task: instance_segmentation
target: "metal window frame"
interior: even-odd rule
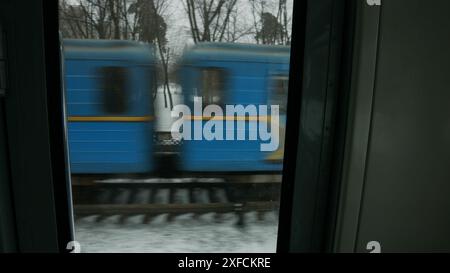
[[[8,58],[8,95],[3,99],[6,131],[8,141],[7,158],[10,167],[11,195],[16,237],[15,252],[64,252],[67,243],[73,239],[69,171],[67,153],[65,142],[65,124],[61,72],[60,47],[58,25],[58,1],[40,0],[27,2],[27,9],[23,8],[23,1],[1,1],[0,16],[7,36]]]
[[[349,253],[358,251],[356,247],[362,200],[364,192],[367,159],[372,121],[376,73],[376,66],[379,47],[380,22],[382,6],[370,6],[360,1],[356,6],[355,29],[355,49],[352,62],[354,72],[351,76],[349,87],[350,91],[348,104],[349,117],[345,143],[345,151],[343,151],[342,182],[340,189],[342,193],[337,209],[335,234],[333,244],[333,252]],[[352,171],[348,172],[351,165]]]
[[[336,0],[296,0],[294,6],[293,37],[289,91],[286,146],[283,179],[278,246],[278,252],[317,252],[328,251],[335,207],[333,190],[338,183],[339,163],[341,145],[334,140],[346,125],[338,122],[341,115],[345,116],[345,111],[338,108],[345,96],[343,63],[349,63],[344,60],[344,47],[347,27],[345,16],[354,1]],[[41,0],[29,2],[27,9],[20,8],[22,14],[15,19],[12,11],[8,18],[13,32],[11,43],[18,46],[12,52],[14,62],[11,66],[11,95],[5,103],[10,153],[13,198],[17,229],[18,250],[24,252],[64,252],[67,242],[73,239],[73,222],[69,170],[67,155],[66,126],[64,119],[64,98],[59,36],[58,31],[58,0]],[[1,3],[19,9],[19,1],[8,1]],[[19,55],[19,50],[26,47],[31,50],[29,54]],[[23,82],[23,75],[17,76],[20,71],[28,75],[30,79]],[[32,39],[20,33],[27,30]],[[323,29],[328,30],[328,35],[323,36]],[[26,63],[29,69],[21,71]],[[30,144],[30,134],[33,138]]]
[[[356,0],[304,0],[295,2],[295,11],[288,104],[286,148],[283,175],[282,193],[280,211],[280,224],[278,234],[278,252],[333,252],[334,234],[339,196],[339,188],[344,150],[349,83],[351,72],[351,56],[355,23],[354,18]]]
[[[0,85],[0,252],[12,252],[17,251],[17,244],[15,218],[13,204],[11,197],[11,187],[10,166],[8,158],[8,141],[6,131],[6,121],[5,116],[4,101],[6,89],[5,87],[2,91]],[[4,75],[0,75],[6,82],[6,61],[7,57],[6,46],[6,40],[4,36],[2,23],[0,20],[0,62],[3,62],[3,71],[0,71]],[[1,85],[6,85],[4,81]]]

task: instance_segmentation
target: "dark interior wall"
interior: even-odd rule
[[[29,1],[1,0],[0,5],[0,19],[6,35],[6,40],[8,64],[8,92],[3,100],[4,112],[4,125],[7,130],[1,132],[7,139],[7,159],[9,166],[11,183],[10,188],[15,227],[17,235],[17,250],[21,252],[58,252],[58,247],[54,201],[51,162],[47,92],[44,40],[44,13],[42,1]],[[56,183],[64,183],[63,180]]]
[[[336,250],[346,252],[367,252],[366,248],[368,241],[379,241],[382,252],[450,252],[450,246],[450,16],[450,1],[444,0],[423,1],[419,0],[382,1],[382,7],[370,7],[361,2],[359,9],[356,45],[359,49],[355,54],[355,65],[352,108],[350,118],[349,138],[343,179],[338,230],[336,234]]]

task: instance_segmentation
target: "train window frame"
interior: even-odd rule
[[[28,8],[24,10],[22,1],[0,1],[0,18],[5,34],[9,37],[6,41],[8,59],[13,61],[8,62],[8,90],[7,99],[3,100],[7,145],[6,150],[6,158],[9,169],[13,222],[15,237],[10,239],[14,245],[9,247],[15,252],[67,252],[66,244],[74,239],[73,228],[73,216],[71,208],[71,196],[66,135],[65,105],[61,74],[61,42],[59,38],[58,17],[58,2],[40,0],[27,3]],[[6,236],[5,230],[0,230],[0,236]]]
[[[333,129],[335,125],[336,102],[341,98],[337,96],[340,86],[338,77],[342,75],[340,60],[342,51],[349,50],[341,45],[348,34],[344,22],[349,17],[344,15],[355,2],[342,0],[334,1],[300,0],[294,2],[293,25],[293,39],[291,49],[291,63],[287,113],[287,135],[282,187],[277,252],[317,252],[326,250],[324,244],[330,241],[326,232],[328,215],[333,209],[328,210],[330,197],[326,194],[333,189],[330,180],[332,169],[340,167],[331,163],[331,157],[326,155],[337,149],[333,145]],[[34,7],[26,10],[26,20],[19,16],[13,21],[20,23],[17,29],[35,29],[26,34],[34,34],[36,39],[32,41],[37,50],[39,65],[33,63],[33,67],[42,67],[45,73],[38,74],[38,69],[28,69],[39,75],[32,79],[38,84],[31,93],[29,88],[16,88],[8,102],[6,113],[9,117],[10,148],[16,146],[9,153],[18,153],[11,160],[12,169],[11,176],[14,193],[13,200],[19,241],[19,251],[35,251],[68,252],[65,245],[74,238],[73,229],[73,212],[71,208],[70,183],[67,147],[66,121],[64,117],[64,95],[61,76],[61,42],[58,35],[58,1],[42,0],[28,4]],[[28,138],[26,127],[31,125],[35,129],[34,142],[43,145],[34,147],[37,152],[30,154],[26,153]],[[309,104],[317,103],[325,115],[316,119],[308,118]],[[322,92],[319,94],[303,81],[307,76],[309,81],[319,82]],[[328,53],[324,54],[313,54],[318,41],[323,42]],[[318,127],[318,139],[308,139],[306,133]],[[317,75],[312,67],[322,69],[327,72],[325,77]],[[26,174],[37,170],[37,175],[32,182]],[[21,2],[17,1],[9,5],[23,13],[23,9],[18,9]],[[21,126],[15,125],[14,120],[18,120],[23,114],[27,119],[21,119]],[[327,29],[330,35],[324,37],[321,29]],[[20,109],[16,109],[19,101],[23,103]],[[42,232],[37,236],[29,236],[37,232]],[[30,199],[35,206],[30,208]],[[27,111],[27,107],[35,112]],[[312,154],[314,158],[306,158]],[[32,163],[32,159],[40,160]],[[26,63],[20,63],[24,68]]]
[[[352,64],[352,54],[356,20],[357,4],[356,0],[321,1],[305,0],[294,3],[293,31],[289,88],[285,145],[290,148],[285,150],[282,184],[277,253],[294,252],[332,252],[335,240],[336,221],[339,201],[339,189],[345,143],[346,121],[348,109]],[[313,138],[310,132],[314,132]]]
[[[122,66],[106,66],[98,69],[98,73],[101,79],[101,84],[100,88],[102,91],[102,100],[103,110],[108,114],[123,114],[129,111],[130,106],[129,103],[129,92],[127,92],[129,85],[129,72],[127,68]]]
[[[11,183],[8,158],[7,153],[8,142],[6,130],[7,127],[5,113],[5,106],[2,99],[6,96],[6,91],[7,67],[6,62],[7,54],[6,49],[7,43],[4,31],[3,30],[3,22],[0,21],[0,67],[0,92],[0,215],[3,217],[0,217],[0,252],[12,252],[17,250],[17,242],[14,221],[14,214],[12,198],[8,194],[11,190]]]

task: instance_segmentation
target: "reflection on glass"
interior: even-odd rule
[[[76,238],[83,252],[274,252],[276,247],[281,175],[283,160],[288,86],[291,24],[293,1],[279,0],[258,1],[242,0],[179,1],[174,0],[60,0],[60,28],[63,38],[69,147],[73,189]]]

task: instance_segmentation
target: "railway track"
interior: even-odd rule
[[[91,180],[88,184],[85,179],[81,184],[78,180],[73,185],[74,209],[76,218],[98,215],[98,221],[113,215],[120,215],[123,222],[129,216],[145,215],[144,221],[148,222],[151,218],[163,214],[168,214],[168,221],[179,215],[190,214],[197,216],[202,214],[215,213],[217,218],[226,213],[236,213],[238,217],[237,225],[244,225],[244,214],[248,212],[258,212],[258,218],[263,218],[263,213],[278,211],[280,190],[281,183],[276,180],[260,180],[256,181],[239,179],[232,181],[224,179],[208,178],[156,179],[125,179]]]

